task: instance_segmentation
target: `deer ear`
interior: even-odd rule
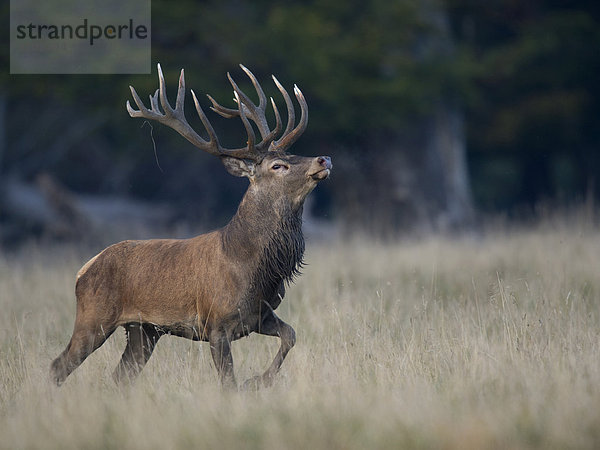
[[[239,177],[250,177],[254,176],[255,170],[255,162],[245,159],[241,159],[232,157],[224,156],[221,160],[227,171],[232,175]]]

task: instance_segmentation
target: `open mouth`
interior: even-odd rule
[[[312,174],[309,176],[314,180],[323,180],[329,177],[330,173],[330,169],[326,168]]]

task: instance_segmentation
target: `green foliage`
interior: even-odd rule
[[[167,2],[154,2],[153,6],[159,13],[163,26],[155,27],[158,58],[178,67],[183,61],[196,72],[209,72],[218,76],[241,61],[264,79],[273,72],[286,84],[296,80],[309,97],[311,106],[311,132],[343,139],[396,128],[399,120],[413,114],[428,110],[431,105],[422,99],[438,100],[441,89],[452,90],[452,82],[446,82],[450,61],[422,46],[424,35],[438,32],[413,2],[404,0],[393,2],[344,2],[330,0],[322,1],[282,3],[221,1],[198,4],[181,2],[175,6]]]
[[[593,180],[598,178],[600,167],[597,148],[600,144],[600,92],[597,85],[597,75],[600,69],[600,27],[598,6],[586,1],[565,2],[537,1],[524,4],[512,2],[472,2],[460,0],[447,1],[452,17],[458,44],[475,64],[476,70],[472,72],[474,95],[467,104],[468,141],[471,158],[475,194],[482,205],[489,208],[510,206],[518,202],[534,204],[543,200],[566,200],[593,194]],[[490,171],[497,175],[490,181]]]
[[[442,101],[465,107],[471,179],[478,205],[488,209],[509,208],[524,202],[532,205],[546,199],[567,201],[600,192],[600,183],[593,184],[600,174],[600,90],[596,81],[600,68],[600,9],[594,2],[579,0],[566,3],[556,0],[478,2],[471,0],[390,1],[322,0],[277,2],[232,0],[192,1],[153,0],[153,76],[0,76],[0,86],[9,93],[10,119],[3,168],[20,172],[22,155],[37,155],[47,162],[44,152],[57,146],[71,124],[67,114],[62,120],[64,127],[42,127],[45,116],[38,111],[77,109],[79,116],[102,117],[102,128],[89,135],[94,144],[80,143],[69,151],[97,160],[118,158],[127,168],[153,161],[148,128],[131,138],[132,124],[123,108],[132,83],[144,97],[156,89],[156,61],[162,62],[172,97],[179,69],[185,66],[187,83],[199,93],[207,92],[231,106],[231,89],[224,76],[229,70],[244,88],[252,89],[237,65],[241,62],[253,70],[267,92],[281,104],[283,100],[268,76],[273,72],[288,89],[296,81],[310,101],[310,128],[298,144],[299,153],[307,146],[351,147],[357,151],[373,151],[365,144],[414,126]],[[42,169],[68,174],[83,173],[90,160],[64,152]],[[237,145],[244,136],[239,122],[221,120],[208,113],[227,145]],[[181,147],[181,140],[167,130],[156,129],[161,147]],[[20,145],[24,134],[39,136],[38,142],[26,149]],[[132,156],[132,145],[139,146],[143,137],[146,152]],[[155,196],[164,180],[147,190],[146,196]],[[186,165],[189,152],[174,153]],[[81,176],[96,185],[108,186],[93,177]],[[115,182],[106,189],[122,190],[124,186]],[[80,181],[72,180],[71,188],[82,189]],[[0,54],[8,67],[7,47]],[[128,176],[122,173],[113,179],[125,180]],[[7,4],[0,11],[7,20]],[[71,162],[85,160],[81,168]],[[193,112],[188,96],[188,116]],[[31,109],[39,109],[32,119]],[[110,170],[108,163],[98,168]]]

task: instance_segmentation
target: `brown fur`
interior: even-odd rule
[[[304,244],[301,228],[302,206],[306,197],[319,181],[327,177],[332,166],[328,157],[311,158],[295,156],[280,152],[271,152],[259,162],[223,156],[222,161],[232,174],[249,177],[250,185],[234,217],[223,229],[185,240],[167,240],[125,241],[110,246],[86,263],[78,273],[76,285],[77,308],[73,335],[64,352],[52,363],[51,374],[58,385],[120,326],[126,329],[128,343],[114,376],[117,381],[131,378],[138,374],[151,355],[155,344],[162,335],[169,334],[210,342],[212,355],[223,386],[236,387],[230,348],[230,342],[253,332],[280,337],[281,347],[271,365],[263,375],[247,381],[246,386],[269,385],[295,341],[295,331],[273,313],[285,293],[284,285],[296,276],[302,263]]]

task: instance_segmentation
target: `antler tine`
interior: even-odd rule
[[[213,106],[209,108],[223,117],[227,118],[231,118],[235,117],[239,115],[239,111],[237,109],[233,109],[224,107],[217,102],[211,95],[207,94],[207,96],[211,102]]]
[[[197,113],[207,132],[209,136],[209,142],[212,143],[215,150],[218,151],[219,147],[220,147],[217,136],[212,125],[206,116],[199,103],[194,91],[191,89],[191,94],[194,102]]]
[[[260,86],[256,89],[259,95],[259,106],[255,105],[249,97],[241,90],[228,71],[227,76],[232,86],[240,101],[240,110],[242,103],[248,110],[248,115],[257,125],[263,139],[270,133],[269,128],[265,117],[266,101],[264,94]],[[251,79],[256,88],[254,75],[252,75]]]
[[[139,109],[137,111],[132,108],[130,104],[129,99],[126,103],[127,110],[131,117],[144,117],[153,119],[158,120],[158,115],[147,109],[144,105],[139,96],[133,87],[134,86],[129,86],[133,97],[135,102]]]
[[[259,97],[259,103],[258,108],[264,112],[266,109],[266,105],[267,101],[263,90],[258,81],[251,71],[246,67],[242,64],[239,64],[240,68],[245,72],[250,79]]]
[[[164,77],[160,63],[158,63],[157,66],[158,70],[159,82],[159,95],[162,107],[166,115],[171,115],[174,111],[169,102],[166,95],[166,85]]]
[[[157,89],[154,94],[155,95],[149,95],[150,103],[152,111],[158,114],[162,114],[159,106],[158,105],[158,100],[159,90]]]
[[[287,91],[281,84],[273,74],[272,78],[285,100],[287,108],[288,115],[288,119],[285,131],[284,132],[282,138],[272,144],[276,145],[285,136],[291,132],[293,127],[295,123],[295,113],[293,104],[291,99]]]
[[[237,102],[239,106],[239,114],[247,133],[248,137],[247,145],[249,151],[255,151],[254,143],[255,145],[255,136],[254,131],[246,116],[246,113],[243,106],[239,96],[237,92],[235,92],[235,97]]]
[[[180,77],[179,79],[177,96],[176,101],[176,105],[175,109],[182,112],[183,113],[184,102],[185,96],[185,86],[184,69],[182,68],[180,73]]]
[[[271,96],[270,98],[273,110],[275,115],[276,121],[276,127],[270,132],[268,136],[264,138],[262,142],[258,146],[259,150],[263,150],[269,147],[277,135],[281,132],[282,128],[282,124],[281,117],[275,102]]]
[[[301,107],[301,117],[297,126],[288,134],[284,132],[283,136],[277,141],[273,143],[272,150],[274,149],[284,151],[288,148],[300,137],[307,127],[308,121],[308,106],[304,96],[300,89],[294,84],[294,93]]]

